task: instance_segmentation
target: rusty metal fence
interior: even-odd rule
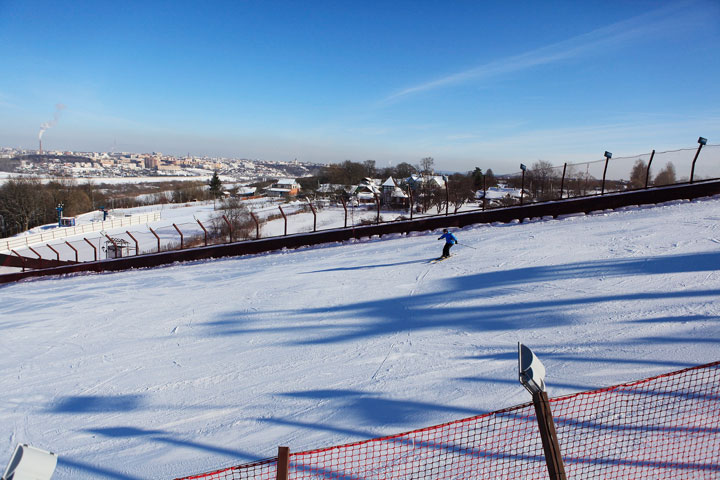
[[[634,382],[557,398],[550,400],[567,477],[581,479],[720,479],[720,361]],[[295,453],[281,447],[279,457],[183,478],[177,480],[326,480],[330,479],[357,480],[393,479],[397,480],[444,479],[547,479],[548,474],[534,408],[530,403],[490,413],[396,435],[343,445]]]

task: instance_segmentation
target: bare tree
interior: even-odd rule
[[[530,188],[534,197],[540,200],[546,200],[553,197],[552,188],[553,180],[556,178],[555,169],[552,164],[546,161],[540,160],[533,164],[529,172]]]
[[[635,163],[632,169],[630,176],[630,186],[633,188],[641,188],[645,186],[645,182],[647,173],[647,165],[642,159],[638,159]]]
[[[422,174],[429,175],[434,172],[433,165],[434,167],[434,159],[431,157],[425,157],[420,160],[420,164],[418,169]]]
[[[665,167],[665,168],[661,170],[655,178],[654,183],[656,185],[668,185],[677,183],[676,177],[676,173],[675,168],[672,162],[668,162]]]

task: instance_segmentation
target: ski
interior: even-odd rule
[[[437,263],[443,261],[451,257],[449,256],[447,257],[439,257],[431,260],[428,262],[432,264]]]

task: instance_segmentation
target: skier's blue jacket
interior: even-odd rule
[[[458,242],[457,238],[455,237],[453,233],[447,232],[449,233],[445,233],[437,240],[444,239],[447,244],[457,244]]]

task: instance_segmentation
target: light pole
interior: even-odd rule
[[[61,227],[62,225],[62,216],[64,205],[63,203],[59,203],[56,209],[58,217],[58,226]]]
[[[525,164],[520,164],[520,168],[522,172],[521,183],[521,188],[520,205],[523,205],[524,193],[524,184],[525,172],[527,168]]]
[[[550,480],[567,480],[556,431],[545,386],[545,368],[541,361],[537,358],[530,348],[518,342],[518,366],[520,383],[531,393],[536,413]]]

